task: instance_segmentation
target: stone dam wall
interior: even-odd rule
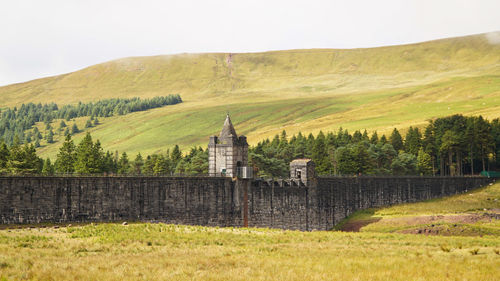
[[[484,177],[363,177],[341,178],[317,178],[307,186],[291,180],[267,181],[233,180],[229,178],[199,177],[43,177],[0,177],[0,224],[56,222],[152,221],[179,224],[214,226],[243,226],[306,230],[328,230],[356,210],[408,202],[413,202],[460,193],[488,184],[491,180]]]

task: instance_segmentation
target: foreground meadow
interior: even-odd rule
[[[306,232],[257,229],[215,228],[142,223],[128,225],[114,224],[95,224],[57,228],[9,229],[0,231],[0,275],[3,280],[31,279],[36,280],[241,280],[439,280],[497,280],[500,276],[500,238],[494,236],[472,237],[452,237],[405,234],[329,232]]]

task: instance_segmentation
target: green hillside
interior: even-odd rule
[[[193,145],[206,145],[209,135],[219,133],[226,111],[230,112],[238,133],[247,135],[251,144],[286,129],[291,134],[301,131],[314,133],[320,130],[336,130],[340,126],[350,130],[365,129],[386,133],[394,127],[403,128],[413,125],[422,125],[430,118],[459,113],[467,115],[480,114],[488,118],[500,117],[500,45],[491,45],[483,34],[400,46],[348,50],[320,49],[233,54],[218,53],[126,58],[93,66],[68,74],[0,87],[0,107],[12,107],[28,102],[55,102],[61,104],[91,101],[116,97],[136,97],[147,98],[172,94],[180,94],[184,102],[181,104],[99,120],[103,124],[91,129],[93,137],[100,139],[105,149],[132,152],[152,153],[167,149],[178,142],[184,149]],[[39,150],[43,156],[54,156],[61,142],[57,142]]]

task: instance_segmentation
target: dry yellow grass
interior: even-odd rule
[[[325,232],[307,232],[253,229],[213,228],[141,223],[125,226],[118,224],[105,224],[70,227],[4,230],[0,231],[0,276],[9,280],[29,279],[36,280],[282,280],[491,280],[497,280],[500,275],[500,258],[494,251],[500,248],[499,237],[440,237],[394,234]],[[471,255],[470,250],[479,249],[478,255]],[[441,250],[444,244],[450,251]]]

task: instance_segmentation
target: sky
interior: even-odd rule
[[[0,2],[0,86],[74,71],[95,64],[123,57],[184,53],[215,52],[256,52],[272,50],[311,48],[359,48],[412,43],[436,39],[496,31],[500,31],[500,0],[368,0],[364,1],[356,0],[337,1],[333,0],[276,1],[270,0],[260,1],[217,0],[203,1],[183,0],[157,1],[151,0],[131,1],[127,0],[45,1],[12,0]]]

